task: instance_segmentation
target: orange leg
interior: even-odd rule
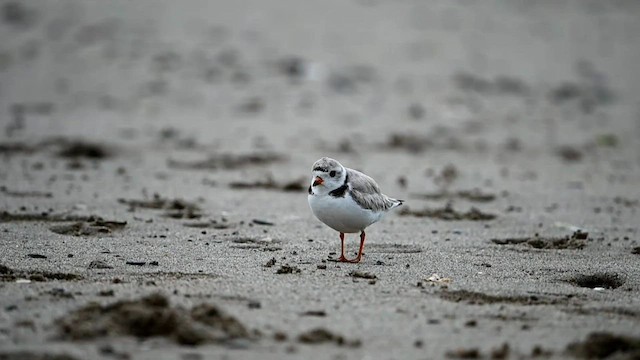
[[[360,235],[360,245],[358,254],[356,258],[349,262],[356,263],[360,262],[361,259],[363,254],[365,239],[366,235],[364,231],[365,230],[363,230]]]
[[[355,263],[359,263],[361,260],[363,253],[366,234],[363,230],[360,235],[360,245],[358,254],[356,258],[351,260],[347,259],[344,254],[344,233],[340,233],[341,245],[341,255],[338,261],[343,262]]]
[[[341,246],[341,255],[338,261],[343,262],[348,262],[348,258],[347,260],[344,253],[345,249],[344,238],[344,233],[340,232]]]

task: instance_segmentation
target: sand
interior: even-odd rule
[[[388,359],[638,357],[640,332],[640,257],[638,214],[640,206],[640,71],[640,4],[636,1],[471,2],[463,1],[166,1],[0,1],[0,359],[189,359],[222,358]],[[364,258],[360,264],[338,264],[339,236],[312,216],[305,197],[312,163],[323,155],[373,176],[387,195],[406,200],[405,205],[368,229]],[[357,249],[357,234],[347,236],[350,258]]]

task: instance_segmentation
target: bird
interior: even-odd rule
[[[312,212],[316,218],[331,228],[339,232],[341,243],[341,255],[338,262],[359,263],[362,258],[366,236],[365,229],[370,225],[379,221],[388,212],[403,204],[404,200],[395,199],[383,194],[375,180],[362,172],[345,167],[335,159],[322,157],[313,164],[312,171],[311,183],[308,189],[308,202]],[[345,233],[357,233],[360,232],[360,245],[357,257],[353,259],[347,259],[345,255]]]

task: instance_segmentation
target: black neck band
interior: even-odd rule
[[[348,188],[348,172],[345,177],[344,183],[338,188],[329,192],[329,196],[330,195],[334,197],[344,197]]]

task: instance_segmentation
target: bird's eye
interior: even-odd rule
[[[331,176],[329,177],[334,177],[336,175],[336,171],[330,171],[329,175]]]

